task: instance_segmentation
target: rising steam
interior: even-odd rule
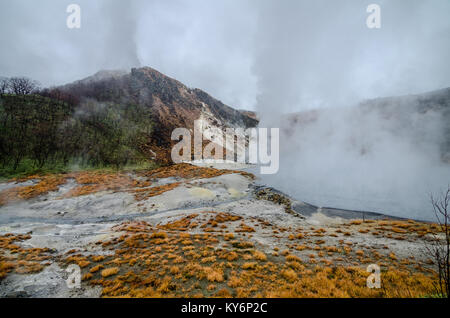
[[[417,106],[420,96],[368,103],[365,107],[357,106],[358,102],[366,98],[416,93],[450,86],[449,80],[443,72],[448,72],[449,65],[442,52],[449,53],[450,42],[441,36],[450,29],[448,19],[440,10],[449,7],[449,3],[439,2],[411,1],[406,14],[404,3],[400,1],[380,1],[383,22],[381,30],[369,30],[365,25],[366,13],[364,9],[370,1],[343,1],[264,1],[258,8],[258,28],[253,69],[258,79],[257,109],[263,127],[281,127],[280,170],[277,175],[262,176],[264,182],[281,189],[297,198],[317,205],[379,212],[420,219],[433,219],[428,195],[447,187],[450,182],[450,165],[442,160],[442,146],[449,120],[441,110],[418,111]],[[445,91],[446,108],[450,107],[450,93]],[[302,111],[295,124],[294,116],[285,114]],[[304,112],[313,108],[319,111]]]

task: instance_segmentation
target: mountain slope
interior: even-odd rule
[[[73,96],[81,103],[94,100],[99,103],[106,103],[111,102],[125,104],[131,107],[137,104],[146,106],[151,112],[153,123],[151,139],[147,143],[149,155],[156,156],[156,160],[164,162],[170,162],[170,150],[173,143],[170,139],[171,134],[174,129],[180,127],[193,129],[193,121],[201,117],[207,120],[209,124],[221,127],[254,127],[259,122],[245,113],[229,107],[200,89],[192,89],[178,81],[163,74],[149,67],[133,68],[129,74],[118,71],[102,71],[83,80],[57,88],[66,94]]]

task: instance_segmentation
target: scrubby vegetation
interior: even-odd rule
[[[317,248],[303,238],[293,239],[305,243],[310,257],[301,257],[295,243],[279,254],[263,252],[264,247],[251,242],[245,233],[229,235],[243,222],[241,217],[224,212],[204,211],[158,225],[152,225],[143,221],[125,222],[112,228],[116,234],[112,238],[95,242],[89,252],[72,249],[64,255],[53,256],[48,249],[26,249],[16,243],[30,239],[30,235],[5,235],[0,237],[0,280],[10,273],[35,273],[41,271],[50,260],[57,261],[64,267],[71,263],[81,267],[83,284],[102,287],[102,297],[430,297],[435,295],[434,285],[438,279],[437,274],[415,259],[394,259],[391,251],[361,250],[352,251],[343,247],[349,242],[342,242],[341,246],[325,246]],[[381,289],[367,289],[366,280],[369,275],[364,266],[374,262],[383,264]],[[256,227],[273,228],[288,235],[292,230],[275,227],[262,220],[255,219],[251,221]],[[307,238],[313,236],[315,229],[304,230]],[[366,226],[377,227],[379,221]],[[353,265],[351,259],[359,260]],[[352,227],[362,225],[352,223]]]
[[[244,237],[245,233],[240,233],[238,238],[228,231],[239,227],[242,221],[241,217],[229,213],[213,211],[205,211],[197,214],[192,214],[164,224],[153,226],[146,222],[127,222],[115,227],[114,231],[122,234],[110,240],[96,242],[103,250],[101,259],[97,255],[87,256],[73,251],[63,260],[64,264],[76,263],[81,266],[89,259],[93,261],[89,268],[84,269],[83,283],[103,287],[103,297],[419,297],[430,296],[434,294],[433,284],[437,281],[436,273],[424,268],[418,270],[413,267],[415,262],[393,259],[387,253],[382,255],[374,251],[352,251],[341,247],[327,246],[316,248],[311,245],[307,246],[313,257],[305,259],[296,255],[296,250],[293,246],[279,254],[268,254],[262,251],[263,247],[253,243]],[[366,287],[366,281],[369,274],[362,265],[376,261],[385,260],[381,289],[371,289]],[[254,219],[254,226],[273,227],[265,222]],[[344,256],[348,261],[339,261],[339,256],[332,262],[328,261],[336,254]],[[360,262],[354,266],[349,260],[354,257]],[[313,229],[309,235],[315,235]],[[374,228],[377,223],[371,223]]]
[[[59,186],[65,184],[70,178],[76,182],[76,186],[63,196],[68,197],[72,197],[91,194],[103,191],[124,191],[132,193],[137,201],[142,201],[171,190],[183,184],[189,185],[185,183],[194,178],[211,178],[225,174],[238,173],[249,178],[255,178],[252,174],[246,172],[231,170],[221,170],[203,167],[199,167],[187,163],[157,168],[154,164],[146,167],[129,167],[125,167],[121,171],[117,171],[110,169],[97,169],[47,174],[32,174],[25,177],[18,177],[11,180],[18,182],[32,181],[35,183],[30,185],[16,186],[0,191],[0,206],[17,201],[31,199],[58,190]],[[186,182],[175,182],[164,185],[150,187],[154,179],[172,177],[187,179]],[[133,178],[129,172],[136,174],[140,179]],[[252,230],[244,227],[242,231],[250,231]]]
[[[52,251],[47,248],[25,248],[17,244],[32,237],[29,235],[21,235],[7,234],[0,237],[0,281],[10,273],[25,274],[41,272],[40,271],[49,263],[45,262],[51,258]]]

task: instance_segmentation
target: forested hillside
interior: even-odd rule
[[[127,164],[135,164],[146,160],[143,149],[143,145],[152,131],[152,124],[150,112],[140,105],[108,102],[100,103],[96,100],[85,100],[82,104],[73,96],[61,93],[57,90],[38,90],[37,88],[22,90],[13,90],[13,81],[3,79],[2,82],[10,81],[7,87],[0,96],[0,152],[1,162],[0,173],[2,177],[22,171],[26,172],[48,168],[53,169],[57,167],[64,168],[71,165],[98,167],[111,166],[119,168]]]
[[[180,82],[149,67],[143,67],[130,72],[110,71],[101,71],[87,78],[63,86],[40,89],[37,83],[28,78],[0,78],[0,156],[0,177],[5,177],[44,171],[67,170],[74,166],[89,167],[109,167],[120,168],[126,165],[146,164],[150,163],[171,164],[170,152],[174,142],[170,139],[172,131],[177,127],[193,128],[193,122],[203,116],[208,117],[212,124],[221,127],[254,127],[259,122],[244,112],[233,109],[199,89],[191,89]]]

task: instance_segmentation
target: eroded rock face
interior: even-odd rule
[[[402,290],[410,290],[415,297],[429,294],[435,278],[425,257],[420,251],[430,234],[438,231],[434,225],[402,220],[352,220],[347,213],[344,219],[288,197],[274,189],[257,187],[253,175],[237,170],[222,170],[183,164],[147,171],[110,173],[88,172],[49,176],[33,176],[33,183],[22,180],[13,187],[2,185],[8,199],[0,209],[0,297],[93,297],[108,296],[159,297],[229,296],[234,297],[359,297],[403,297]],[[394,276],[383,291],[365,288],[366,266],[372,262],[384,267]],[[66,283],[70,273],[66,271],[70,265],[79,267],[81,284],[78,289]],[[310,288],[320,282],[327,289]]]

